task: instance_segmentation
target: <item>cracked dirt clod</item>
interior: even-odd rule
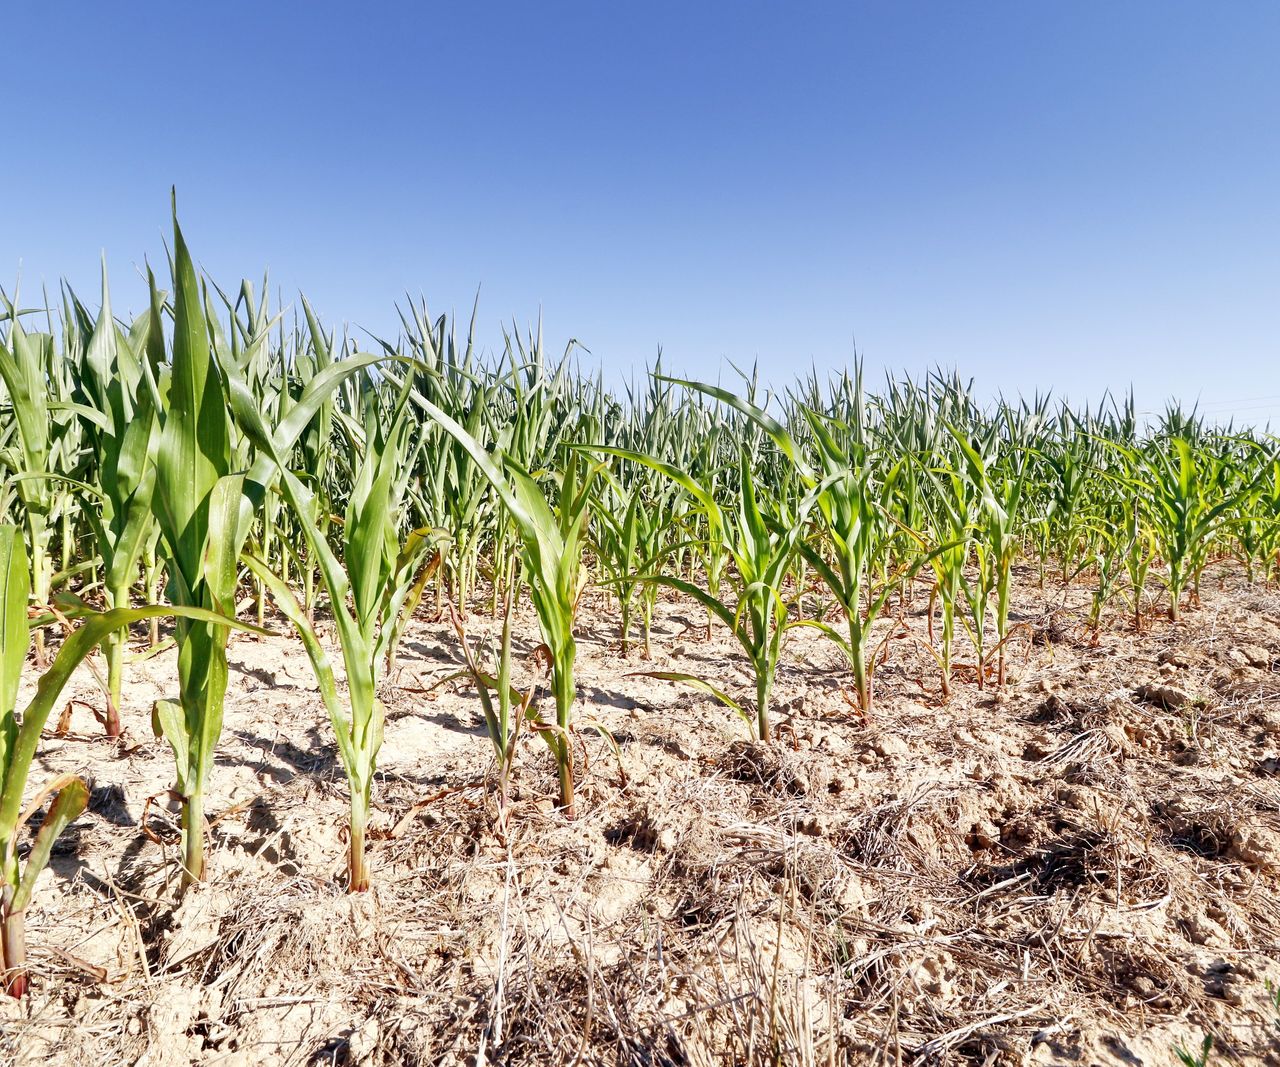
[[[1183,707],[1192,702],[1193,698],[1186,690],[1174,686],[1162,685],[1144,684],[1135,691],[1135,696],[1139,699],[1167,710],[1176,710]]]

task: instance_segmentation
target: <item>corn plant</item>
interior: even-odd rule
[[[1242,465],[1231,469],[1230,476],[1240,487],[1237,503],[1230,518],[1229,526],[1236,546],[1235,554],[1237,559],[1245,568],[1247,582],[1253,585],[1257,577],[1257,563],[1263,561],[1265,574],[1269,543],[1268,532],[1274,521],[1269,504],[1275,481],[1274,473],[1262,478],[1248,479],[1248,468]]]
[[[1096,629],[1100,621],[1102,609],[1109,599],[1118,563],[1126,576],[1134,632],[1142,633],[1149,571],[1158,556],[1157,538],[1148,519],[1151,504],[1141,477],[1142,461],[1139,452],[1110,437],[1105,444],[1114,458],[1095,490],[1097,497],[1104,498],[1097,525],[1102,546],[1099,550],[1099,582],[1091,620]]]
[[[148,618],[176,615],[186,620],[224,629],[234,624],[212,612],[192,607],[115,608],[103,613],[89,611],[78,602],[66,612],[81,622],[64,640],[19,719],[15,710],[17,692],[33,632],[28,622],[29,562],[21,531],[13,525],[0,525],[0,972],[6,993],[21,998],[29,986],[25,960],[25,914],[39,876],[49,860],[55,839],[85,809],[90,794],[82,778],[64,773],[41,786],[24,808],[23,801],[42,730],[60,694],[77,666],[111,633]],[[24,862],[19,860],[19,834],[48,800],[48,807]]]
[[[1122,499],[1103,500],[1095,505],[1097,527],[1090,539],[1095,573],[1095,584],[1086,625],[1091,634],[1092,642],[1096,645],[1099,641],[1106,607],[1114,598],[1123,571],[1127,569],[1127,541],[1126,510]]]
[[[1064,404],[1061,409],[1056,432],[1044,442],[1041,451],[1041,465],[1047,473],[1046,484],[1048,499],[1044,514],[1044,528],[1047,540],[1058,560],[1063,586],[1069,585],[1088,563],[1081,547],[1089,525],[1090,479],[1095,469],[1100,445],[1086,417],[1076,414]]]
[[[1018,417],[1010,408],[1004,408],[1004,423],[994,420],[974,437],[949,425],[950,431],[963,456],[966,477],[979,498],[974,544],[980,573],[972,584],[971,609],[973,615],[979,688],[983,686],[987,671],[984,640],[986,609],[993,595],[996,630],[997,684],[1004,685],[1006,673],[1005,647],[1008,639],[1012,568],[1021,547],[1023,535],[1022,510],[1025,489],[1031,471],[1030,440],[1041,422],[1038,413]],[[1001,456],[1002,430],[1004,446]]]
[[[669,479],[684,493],[673,516],[683,529],[685,539],[672,545],[675,571],[680,572],[680,559],[688,554],[685,570],[689,581],[701,581],[713,599],[720,600],[723,580],[731,558],[719,512],[705,506],[706,499],[715,499],[733,491],[736,484],[738,450],[719,405],[704,407],[699,394],[699,404],[684,408],[693,414],[681,422],[679,436],[661,452],[651,452],[652,445],[647,440],[638,442],[634,452],[663,461],[665,469],[658,471],[670,477],[670,471],[681,471],[708,495],[701,500],[681,478]],[[717,612],[707,609],[705,635],[709,641]]]
[[[908,453],[914,478],[906,486],[930,546],[928,558],[934,578],[929,607],[930,638],[933,638],[933,606],[936,602],[941,608],[941,632],[937,657],[940,673],[942,696],[946,700],[951,694],[955,624],[958,617],[969,631],[980,663],[983,659],[986,605],[985,560],[979,557],[975,581],[970,579],[967,569],[973,552],[971,539],[980,503],[980,493],[967,476],[963,454],[947,429],[947,411],[937,421],[926,408],[924,419],[909,429],[924,446]],[[963,609],[967,604],[974,626],[966,621]]]
[[[810,408],[801,409],[810,431],[819,471],[829,484],[817,497],[824,544],[805,543],[803,550],[844,613],[847,640],[818,620],[805,622],[827,633],[846,654],[854,674],[857,702],[864,715],[872,710],[873,674],[878,652],[869,642],[872,628],[887,606],[895,589],[901,590],[932,558],[914,524],[920,517],[900,506],[904,501],[914,507],[920,496],[919,486],[905,487],[917,473],[904,456],[877,454],[873,447],[873,431],[864,398],[860,368],[851,376],[842,376],[826,413]],[[821,400],[815,382],[811,394],[815,405]]]
[[[326,394],[297,442],[300,477],[312,487],[312,510],[308,518],[327,538],[332,513],[326,476],[329,470],[333,451],[335,404],[331,394]],[[334,338],[325,333],[310,304],[301,298],[308,329],[308,344],[300,344],[295,352],[293,368],[298,396],[322,372],[334,362]],[[316,602],[317,562],[305,543],[294,547],[302,589],[302,603],[308,622],[314,622]],[[290,393],[288,403],[282,407],[282,414],[286,414],[296,396]]]
[[[550,502],[533,475],[510,454],[492,455],[461,424],[421,394],[414,393],[414,401],[465,450],[497,494],[519,537],[523,572],[551,666],[551,682],[556,708],[555,724],[538,721],[539,730],[555,756],[560,786],[560,805],[568,817],[574,817],[574,772],[571,730],[576,695],[574,669],[577,648],[573,628],[583,580],[581,557],[586,535],[592,486],[599,467],[588,467],[576,453],[570,453],[557,475],[555,495]],[[525,452],[531,451],[531,440],[524,440]]]
[[[899,584],[913,577],[928,561],[928,554],[920,550],[895,567],[892,554],[904,535],[914,536],[914,532],[898,524],[891,510],[898,481],[905,466],[901,461],[878,473],[864,453],[859,462],[851,458],[830,431],[831,427],[816,415],[811,415],[814,436],[820,451],[823,474],[832,481],[830,488],[818,495],[818,506],[830,556],[807,540],[802,547],[808,559],[836,600],[844,616],[846,631],[845,639],[817,619],[805,622],[825,632],[845,653],[854,675],[855,692],[859,709],[866,715],[872,710],[876,651],[871,644],[871,631]]]
[[[216,291],[227,313],[227,326],[224,330],[218,317],[210,309],[207,318],[212,349],[222,367],[234,367],[236,374],[248,380],[260,409],[273,425],[283,418],[291,400],[287,372],[281,358],[284,348],[283,337],[273,346],[270,341],[271,330],[278,325],[283,330],[280,318],[272,319],[268,301],[268,281],[264,278],[259,295],[247,280],[243,281],[234,300],[220,289]],[[278,493],[265,493],[256,503],[254,521],[249,530],[249,543],[256,554],[272,558],[280,537],[281,500]],[[232,432],[232,470],[246,470],[254,460],[253,444],[246,436]],[[265,616],[266,587],[260,579],[254,579],[254,597],[258,624],[262,626]]]
[[[739,498],[735,508],[725,510],[717,524],[725,534],[724,544],[735,567],[730,580],[737,602],[732,606],[687,581],[668,575],[651,575],[651,580],[671,586],[696,600],[729,629],[748,658],[755,680],[754,735],[763,742],[771,739],[770,699],[780,659],[782,640],[787,627],[789,605],[784,596],[783,579],[789,569],[803,533],[803,521],[797,516],[786,523],[775,515],[767,515],[760,508],[750,467],[744,452],[740,464]],[[708,689],[750,723],[752,719],[740,704]],[[667,675],[672,680],[694,681],[698,680]]]
[[[1264,466],[1259,476],[1259,485],[1249,500],[1249,505],[1254,515],[1263,516],[1258,523],[1260,527],[1251,558],[1261,565],[1263,580],[1272,580],[1280,566],[1280,459],[1272,457]],[[1249,575],[1251,581],[1255,578],[1251,565]]]
[[[762,742],[771,738],[769,704],[791,607],[784,596],[784,580],[796,555],[816,493],[807,495],[793,514],[787,515],[780,508],[768,513],[760,507],[752,465],[744,448],[739,455],[736,506],[721,506],[712,487],[700,483],[678,467],[642,453],[610,446],[590,446],[593,451],[645,465],[682,486],[699,505],[711,537],[723,546],[734,566],[730,580],[737,597],[733,604],[681,577],[659,573],[644,574],[643,580],[670,586],[701,604],[710,615],[725,624],[747,656],[755,678],[754,717],[739,702],[699,677],[678,672],[646,672],[651,676],[692,685],[707,692],[739,714]],[[719,387],[671,378],[677,384],[702,392],[742,412],[754,412],[782,431],[760,408]],[[780,431],[778,439],[791,445],[790,438]]]
[[[1247,491],[1248,486],[1229,488],[1222,476],[1222,459],[1212,454],[1206,446],[1195,447],[1183,437],[1173,437],[1165,441],[1157,440],[1138,453],[1141,491],[1150,503],[1152,528],[1166,568],[1165,582],[1168,593],[1168,618],[1175,623],[1180,618],[1183,598],[1189,584],[1195,585],[1206,561],[1209,546],[1221,531],[1228,513]]]
[[[108,609],[130,606],[130,590],[138,576],[140,563],[155,524],[151,509],[155,478],[153,455],[158,439],[159,424],[149,379],[158,374],[163,357],[161,296],[151,284],[152,305],[149,313],[140,317],[125,334],[112,317],[108,283],[104,264],[102,283],[102,303],[96,322],[89,328],[87,314],[77,307],[85,339],[79,381],[86,412],[85,427],[96,458],[96,490],[85,511],[103,569],[104,602]],[[113,630],[105,641],[108,680],[105,724],[107,737],[119,737],[125,631]]]
[[[281,490],[319,568],[328,596],[342,651],[347,683],[347,698],[344,706],[330,662],[304,606],[266,560],[248,553],[244,558],[252,573],[270,589],[276,603],[294,625],[308,653],[335,735],[350,791],[347,878],[350,892],[369,889],[365,842],[377,756],[383,740],[385,708],[376,694],[383,670],[424,580],[426,560],[437,540],[430,530],[415,530],[402,544],[398,522],[418,446],[411,443],[406,414],[412,380],[407,377],[388,417],[379,409],[375,393],[367,391],[357,467],[341,526],[341,559],[316,521],[313,495],[288,464],[296,428],[286,423],[283,431],[270,431],[252,389],[233,366],[224,366],[232,410],[249,439],[276,465]],[[351,373],[364,362],[382,357],[369,356],[331,367],[332,372]]]
[[[410,490],[419,524],[447,530],[449,537],[439,589],[442,595],[444,578],[449,581],[455,606],[465,614],[469,607],[486,538],[494,532],[490,528],[492,492],[486,479],[464,447],[429,422],[420,429],[425,442]],[[417,376],[416,391],[456,419],[475,438],[486,436],[505,377],[483,375],[476,365],[473,345],[475,310],[465,340],[461,343],[445,315],[432,320],[422,303],[403,316],[410,354],[425,370]],[[499,582],[492,583],[496,611]],[[395,346],[383,344],[388,355],[397,353]]]
[[[272,455],[259,455],[247,472],[234,469],[233,428],[213,343],[214,337],[190,254],[174,215],[174,284],[172,352],[157,389],[162,427],[155,460],[157,473],[153,504],[166,558],[167,596],[176,605],[234,618],[239,555],[250,533],[253,516],[277,476],[278,463]],[[153,710],[153,729],[167,740],[175,756],[177,788],[182,804],[183,885],[204,877],[204,795],[222,725],[228,674],[226,653],[227,627],[210,625],[187,613],[177,624],[179,700],[158,700]],[[340,382],[379,357],[336,364],[315,375],[278,429],[273,442],[280,452],[291,448],[326,398]],[[229,377],[239,361],[224,350],[218,356]],[[265,331],[249,339],[251,346],[265,345],[269,339]]]
[[[68,485],[79,464],[80,443],[77,407],[60,386],[67,384],[67,370],[56,356],[54,333],[26,331],[18,305],[0,294],[9,325],[6,337],[0,335],[0,377],[8,393],[15,433],[0,459],[11,471],[30,545],[31,591],[37,603],[48,605],[55,582],[55,537],[72,504]],[[35,632],[35,654],[38,665],[46,664],[44,632]]]
[[[163,368],[158,390],[162,429],[155,459],[157,474],[153,502],[166,560],[167,594],[173,604],[234,616],[238,550],[249,532],[247,518],[242,521],[241,504],[246,501],[245,475],[234,473],[230,421],[212,354],[201,290],[175,214],[173,261],[174,287],[172,352],[169,365]],[[167,739],[175,755],[177,788],[182,804],[183,885],[204,877],[204,793],[221,730],[227,681],[226,629],[184,619],[177,624],[179,701],[160,700],[153,709],[153,728]]]
[[[651,654],[650,635],[656,585],[642,580],[642,576],[659,567],[677,543],[672,537],[684,513],[673,510],[674,496],[671,483],[654,484],[649,478],[633,477],[628,485],[621,474],[604,470],[596,500],[592,546],[608,587],[616,591],[619,613],[620,649],[624,655],[628,652],[634,612],[639,601],[642,649],[646,658]]]
[[[890,553],[905,529],[889,512],[902,468],[901,461],[882,473],[875,468],[867,447],[860,378],[852,384],[846,423],[801,404],[798,408],[818,459],[814,469],[790,431],[759,407],[717,387],[697,386],[746,416],[773,440],[806,491],[813,495],[820,527],[819,538],[801,538],[797,543],[800,555],[808,561],[835,599],[845,619],[845,636],[820,619],[800,619],[795,624],[816,628],[833,641],[846,656],[854,675],[857,705],[864,714],[871,710],[875,653],[870,647],[870,633],[898,582],[924,567],[929,557],[921,551],[890,579]]]
[[[462,650],[468,674],[476,687],[481,703],[488,736],[493,747],[498,773],[497,805],[499,832],[506,832],[510,810],[510,783],[521,725],[532,716],[530,710],[537,687],[531,685],[523,692],[513,685],[512,628],[515,599],[508,593],[503,606],[503,619],[495,668],[491,671],[485,670],[472,650],[462,618],[450,604],[450,618]]]

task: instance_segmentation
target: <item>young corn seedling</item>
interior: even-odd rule
[[[870,712],[875,655],[869,647],[870,632],[897,583],[909,577],[928,561],[922,552],[891,580],[875,581],[876,576],[890,570],[889,555],[903,529],[888,512],[902,464],[877,477],[864,443],[860,381],[856,388],[848,425],[801,406],[818,459],[818,470],[812,470],[790,432],[759,407],[715,387],[694,385],[737,410],[770,436],[816,504],[822,534],[820,543],[801,538],[796,545],[836,600],[845,619],[847,638],[820,619],[802,619],[795,623],[819,629],[845,653],[853,672],[859,709]],[[837,435],[849,441],[843,445]]]
[[[1109,437],[1105,443],[1114,461],[1108,465],[1105,485],[1100,481],[1098,491],[1111,497],[1099,524],[1109,542],[1109,552],[1119,560],[1127,580],[1134,633],[1143,633],[1148,575],[1159,551],[1155,534],[1147,518],[1151,502],[1146,497],[1141,475],[1142,461],[1139,452]]]
[[[200,285],[174,214],[174,320],[171,359],[159,382],[161,432],[157,452],[153,509],[160,529],[168,576],[165,593],[173,604],[233,617],[239,548],[249,534],[249,515],[241,517],[241,504],[248,501],[245,475],[234,474],[230,422],[213,358]],[[227,682],[226,629],[183,618],[177,625],[179,701],[158,700],[153,711],[153,728],[169,742],[175,756],[177,789],[182,803],[183,886],[204,877],[204,795],[222,725]]]
[[[314,416],[298,439],[297,448],[301,475],[312,488],[312,510],[309,518],[328,537],[332,513],[326,476],[329,470],[333,449],[334,399],[328,394],[321,402]],[[289,395],[288,403],[283,405],[285,412],[315,376],[333,364],[333,338],[325,333],[309,303],[301,298],[308,329],[308,343],[301,344],[295,354],[293,368],[298,393]],[[302,601],[308,622],[315,622],[317,567],[313,554],[299,543],[296,547],[298,567],[301,573]]]
[[[882,472],[876,471],[864,449],[856,444],[853,456],[837,441],[830,423],[815,413],[807,411],[825,479],[830,480],[829,487],[816,498],[828,551],[809,541],[802,542],[801,549],[838,604],[846,622],[846,638],[818,619],[804,622],[821,630],[844,652],[853,671],[857,704],[864,715],[871,711],[876,650],[871,643],[871,632],[896,587],[912,578],[928,561],[928,554],[919,549],[895,567],[892,555],[907,531],[893,516],[892,507],[903,465],[900,461]]]
[[[155,525],[151,507],[156,474],[153,457],[160,429],[149,379],[160,373],[163,355],[160,297],[153,284],[151,312],[139,318],[125,334],[112,317],[106,271],[103,267],[101,310],[91,329],[88,317],[77,305],[82,331],[86,334],[79,382],[86,408],[85,428],[97,460],[97,507],[85,508],[103,570],[104,603],[108,609],[129,606],[130,590],[139,573],[139,565]],[[126,630],[113,630],[103,643],[107,662],[107,706],[104,723],[107,737],[118,737],[121,732],[120,710]]]
[[[1067,586],[1089,563],[1082,549],[1089,520],[1090,482],[1099,452],[1099,441],[1090,431],[1087,418],[1076,414],[1063,405],[1055,434],[1045,439],[1041,451],[1041,463],[1048,475],[1046,482],[1048,497],[1045,515],[1045,532],[1060,566],[1063,586]]]
[[[1154,534],[1143,517],[1139,503],[1135,498],[1132,508],[1125,517],[1122,556],[1128,580],[1133,616],[1134,630],[1138,633],[1143,632],[1147,579],[1150,569],[1156,558],[1158,550]]]
[[[560,805],[568,817],[574,817],[574,770],[571,732],[576,695],[574,671],[577,645],[572,631],[583,580],[581,559],[586,537],[592,484],[600,468],[588,465],[575,453],[570,453],[556,477],[555,503],[550,502],[533,475],[508,453],[494,457],[460,423],[421,394],[414,393],[413,400],[466,451],[497,494],[519,536],[523,571],[551,666],[551,682],[556,708],[555,724],[539,722],[535,725],[552,749],[557,765],[560,787]],[[531,451],[532,441],[524,441],[524,452]]]
[[[291,432],[272,434],[256,404],[253,392],[232,366],[226,368],[231,406],[239,423],[255,446],[276,464],[281,491],[321,572],[341,647],[348,688],[345,706],[327,655],[302,603],[267,561],[247,553],[243,558],[249,568],[267,587],[304,642],[335,733],[350,792],[347,880],[351,893],[368,890],[369,876],[365,846],[374,774],[383,737],[386,710],[376,693],[387,661],[423,584],[440,559],[427,562],[438,539],[432,530],[416,530],[401,544],[399,522],[407,485],[422,438],[413,446],[406,417],[411,381],[407,376],[388,418],[383,415],[372,392],[365,392],[363,428],[354,479],[340,530],[340,558],[316,521],[312,493],[289,467]]]
[[[968,480],[980,496],[975,541],[980,572],[971,602],[977,649],[978,685],[983,686],[988,665],[983,640],[986,609],[992,594],[995,600],[997,685],[1005,685],[1012,570],[1023,541],[1021,514],[1025,488],[1031,468],[1029,439],[1040,423],[1037,415],[1018,420],[1010,409],[1004,408],[1004,456],[1000,456],[1002,425],[996,420],[977,438],[972,439],[954,427],[948,427],[963,455]]]
[[[1189,583],[1197,583],[1211,544],[1223,527],[1228,513],[1248,490],[1249,483],[1229,488],[1219,476],[1219,461],[1204,447],[1195,447],[1186,439],[1175,437],[1165,440],[1156,440],[1135,454],[1140,490],[1150,506],[1152,526],[1158,547],[1167,569],[1168,618],[1175,623],[1180,618],[1183,598]],[[1256,477],[1259,481],[1265,472],[1264,467]]]
[[[700,603],[710,615],[726,625],[745,653],[754,673],[756,693],[754,717],[737,701],[699,677],[679,672],[644,672],[649,676],[688,684],[705,691],[741,716],[761,742],[771,740],[769,705],[790,608],[783,594],[783,584],[794,558],[818,489],[803,499],[792,516],[766,515],[759,505],[754,473],[744,449],[739,456],[736,507],[723,507],[711,487],[699,483],[677,466],[636,451],[606,446],[584,446],[594,452],[615,456],[647,466],[682,486],[700,506],[710,536],[724,546],[734,567],[731,577],[737,600],[732,607],[717,595],[682,578],[663,574],[643,574],[642,580],[667,585]],[[682,386],[701,391],[742,411],[760,409],[722,389],[700,383],[671,379]]]
[[[925,496],[925,507],[930,516],[929,526],[935,546],[930,561],[936,580],[930,602],[936,599],[941,608],[942,624],[938,656],[943,700],[950,698],[953,672],[952,658],[957,610],[967,601],[974,614],[976,629],[970,631],[979,665],[982,661],[984,649],[983,635],[986,601],[980,590],[972,588],[966,573],[971,554],[971,535],[978,501],[971,485],[955,464],[940,456],[929,459],[934,465],[925,471],[932,490]],[[983,561],[979,560],[979,575],[983,573]],[[961,614],[962,625],[969,626]]]
[[[673,494],[669,483],[651,484],[651,478],[633,476],[628,486],[622,472],[604,471],[597,494],[592,546],[608,586],[616,591],[618,600],[620,649],[625,656],[628,652],[634,611],[638,598],[643,654],[650,656],[650,633],[654,602],[652,594],[656,587],[641,580],[641,576],[658,567],[669,553],[671,533],[682,517],[671,509]]]
[[[260,297],[248,281],[243,281],[235,300],[218,288],[218,294],[228,314],[228,323],[225,332],[214,313],[208,313],[208,324],[213,348],[221,365],[235,367],[236,373],[248,381],[264,417],[272,424],[280,422],[286,414],[291,397],[286,366],[283,359],[284,341],[282,334],[274,347],[269,336],[281,319],[270,316],[267,282],[264,278]],[[265,559],[279,554],[285,564],[291,557],[287,551],[277,552],[277,545],[285,546],[280,534],[282,504],[278,493],[266,493],[257,504],[249,538],[252,552]],[[253,458],[253,445],[244,435],[232,433],[232,469],[247,470]],[[255,578],[253,588],[257,622],[260,627],[265,619],[266,586]]]
[[[1197,1051],[1193,1050],[1180,1043],[1175,1046],[1175,1054],[1182,1067],[1208,1067],[1214,1046],[1214,1037],[1210,1034],[1205,1034]]]
[[[873,450],[875,428],[865,408],[860,370],[837,381],[837,392],[826,413],[803,408],[821,473],[833,482],[817,499],[826,545],[806,543],[802,548],[845,615],[847,640],[818,620],[806,623],[826,632],[847,655],[854,674],[858,705],[865,715],[872,709],[874,666],[887,645],[871,646],[871,628],[884,611],[894,590],[902,590],[933,557],[915,527],[922,517],[915,512],[921,492],[915,468],[892,447]]]
[[[1256,551],[1256,559],[1261,568],[1263,580],[1273,580],[1280,565],[1280,459],[1273,458],[1263,466],[1267,469],[1262,473],[1260,485],[1253,506],[1263,518]]]
[[[1248,463],[1241,463],[1230,470],[1230,478],[1241,486],[1237,505],[1231,517],[1229,525],[1234,537],[1236,559],[1245,567],[1247,583],[1253,585],[1257,577],[1257,563],[1262,562],[1265,575],[1270,542],[1270,528],[1275,522],[1270,496],[1275,487],[1274,469],[1261,478],[1249,479],[1250,472]]]
[[[724,531],[726,546],[734,566],[730,580],[737,597],[733,607],[688,581],[669,575],[649,575],[646,579],[670,586],[697,601],[730,630],[748,658],[755,680],[754,717],[738,703],[698,678],[671,672],[652,672],[652,676],[696,685],[738,713],[750,725],[754,719],[754,736],[761,741],[771,740],[770,699],[780,658],[782,640],[787,627],[789,605],[783,594],[783,582],[803,534],[806,506],[788,524],[766,514],[759,507],[754,480],[744,452],[740,466],[739,498],[735,509],[722,511],[715,525]]]
[[[598,518],[591,539],[591,546],[608,585],[617,593],[619,613],[619,644],[623,656],[628,652],[635,592],[640,582],[635,570],[644,534],[642,524],[648,515],[638,479],[628,489],[612,472],[604,470],[594,512]]]
[[[153,508],[161,533],[168,577],[165,593],[174,605],[234,618],[239,556],[249,534],[253,515],[275,480],[278,464],[272,455],[259,455],[247,473],[234,469],[231,417],[192,260],[174,214],[174,322],[171,357],[157,389],[162,427],[157,450]],[[179,680],[179,701],[159,700],[153,710],[153,729],[167,740],[175,756],[177,790],[182,800],[182,885],[204,878],[205,792],[222,726],[228,675],[226,625],[211,625],[186,612],[176,625]],[[333,387],[381,357],[367,357],[336,364],[315,375],[277,430],[273,442],[278,455],[290,450]],[[230,373],[238,362],[226,351],[218,356]],[[269,339],[264,332],[251,340],[252,345],[265,345]]]
[[[521,724],[531,716],[531,704],[537,688],[532,683],[523,693],[514,686],[512,666],[512,627],[514,601],[509,592],[503,608],[503,621],[495,670],[492,674],[483,669],[471,648],[462,619],[450,604],[450,618],[464,655],[468,674],[476,686],[481,702],[488,735],[493,746],[498,773],[497,805],[499,833],[506,833],[510,809],[510,782]]]
[[[686,414],[664,452],[656,451],[649,439],[638,442],[632,453],[660,460],[666,466],[662,471],[681,492],[673,500],[673,516],[684,528],[686,539],[671,545],[675,573],[685,573],[691,583],[700,580],[713,599],[720,600],[723,580],[731,558],[719,512],[705,508],[705,500],[734,492],[738,481],[737,446],[732,444],[732,435],[719,405],[708,406],[683,404],[679,410]],[[709,495],[700,500],[681,479],[670,479],[670,471],[682,472]],[[705,636],[710,641],[716,613],[708,609]],[[687,553],[687,566],[680,566]]]
[[[1096,646],[1100,639],[1105,609],[1114,596],[1124,559],[1124,527],[1122,523],[1100,527],[1093,541],[1096,582],[1086,623],[1091,635],[1091,643]],[[1119,517],[1119,508],[1113,508],[1110,513]],[[1106,522],[1108,517],[1104,514],[1101,522]]]
[[[422,524],[446,530],[450,536],[437,594],[442,598],[444,578],[448,580],[454,605],[465,615],[469,609],[480,564],[481,550],[491,536],[492,492],[485,477],[464,448],[437,427],[429,423],[420,429],[427,439],[410,492]],[[475,363],[474,338],[475,308],[464,344],[460,344],[445,315],[432,321],[424,305],[418,305],[404,321],[411,355],[427,369],[417,377],[416,390],[454,418],[475,438],[483,437],[503,380],[486,380]],[[499,582],[493,582],[493,607],[496,615]]]
[[[26,331],[21,324],[23,312],[0,292],[1,322],[8,321],[7,336],[0,334],[0,378],[8,393],[14,430],[9,446],[0,455],[0,461],[12,471],[12,484],[20,503],[30,545],[31,591],[37,604],[48,605],[55,582],[54,535],[72,505],[69,484],[82,488],[71,476],[77,472],[80,450],[78,416],[82,411],[60,387],[67,382],[67,369],[56,355],[54,334]],[[37,664],[45,666],[45,633],[37,630],[34,639]]]
[[[66,637],[49,667],[39,679],[35,693],[19,719],[14,708],[26,656],[31,646],[32,630],[28,620],[29,561],[21,530],[14,525],[0,525],[0,979],[7,994],[21,998],[28,988],[25,948],[25,916],[37,879],[49,860],[55,839],[86,808],[89,792],[83,780],[72,774],[61,775],[42,786],[23,808],[23,801],[42,730],[63,689],[78,665],[111,633],[148,618],[177,614],[189,621],[225,628],[233,623],[201,608],[146,607],[137,609],[115,608],[100,614],[77,603],[60,616],[78,618],[81,624]],[[19,835],[48,799],[49,805],[24,861],[19,854]]]

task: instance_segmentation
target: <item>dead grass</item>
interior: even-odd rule
[[[117,748],[96,737],[88,715],[42,754],[45,770],[86,769],[95,783],[93,806],[45,876],[29,919],[35,995],[0,1014],[0,1062],[19,1064],[588,1064],[655,1065],[932,1063],[975,1064],[1172,1062],[1172,1046],[1212,1032],[1225,1061],[1279,1063],[1263,982],[1280,980],[1280,787],[1276,771],[1280,729],[1280,596],[1256,587],[1214,593],[1179,626],[1158,623],[1138,637],[1119,619],[1093,645],[1082,624],[1088,591],[1042,594],[1024,585],[1016,606],[1029,625],[1006,690],[980,692],[967,682],[942,706],[927,655],[904,639],[878,674],[879,705],[870,722],[852,714],[836,656],[810,636],[798,635],[779,683],[780,741],[771,747],[744,741],[739,721],[699,694],[632,674],[639,669],[681,669],[740,687],[742,667],[725,640],[690,637],[681,604],[664,604],[651,663],[619,656],[604,617],[589,619],[578,673],[584,700],[622,746],[625,778],[605,743],[587,735],[580,819],[568,823],[551,809],[551,763],[535,738],[521,754],[507,834],[496,829],[486,747],[473,696],[429,685],[456,667],[448,629],[422,622],[409,633],[399,687],[391,687],[370,893],[353,899],[340,891],[343,785],[303,657],[285,641],[237,641],[226,740],[215,781],[212,881],[177,899],[164,795],[170,771],[164,749],[145,734],[144,708],[163,691],[173,665],[165,655],[131,666],[128,740]],[[94,700],[87,677],[72,696]]]

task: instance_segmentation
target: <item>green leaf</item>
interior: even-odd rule
[[[174,754],[177,778],[176,783],[178,791],[183,796],[187,795],[186,771],[189,766],[190,753],[184,713],[180,703],[165,699],[159,699],[153,705],[151,716],[151,723],[154,736],[164,738],[169,744]]]
[[[357,758],[351,742],[352,728],[351,720],[343,707],[330,661],[313,627],[307,619],[305,611],[288,585],[260,557],[247,553],[242,558],[253,574],[269,588],[276,604],[294,626],[303,642],[313,667],[324,704],[331,720],[345,769],[350,773],[357,767]]]
[[[796,467],[797,471],[806,482],[812,482],[815,478],[789,431],[764,410],[724,388],[700,382],[661,375],[654,375],[660,380],[680,385],[712,397],[745,415],[764,429]]]
[[[742,705],[701,677],[683,672],[663,671],[632,672],[631,677],[647,677],[684,684],[713,696],[717,701],[737,713],[749,726],[753,725],[752,717]]]
[[[0,731],[5,721],[12,722],[12,715],[26,657],[30,644],[27,616],[29,595],[29,564],[21,529],[12,525],[0,525]],[[0,773],[4,768],[5,737],[0,732]]]
[[[185,606],[158,605],[138,608],[117,608],[88,618],[63,641],[53,662],[38,681],[36,692],[24,711],[11,754],[0,797],[0,840],[7,838],[16,826],[21,797],[44,726],[63,688],[83,659],[113,631],[147,619],[174,616],[215,626],[234,628],[260,634],[270,634],[266,630],[225,617],[209,610]]]

